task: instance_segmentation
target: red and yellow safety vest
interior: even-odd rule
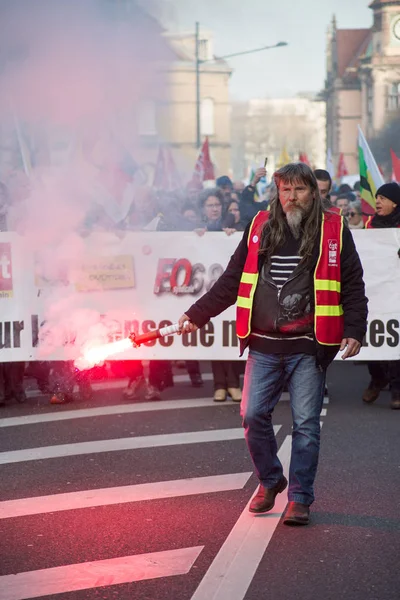
[[[342,209],[334,205],[333,205],[329,207],[329,211],[333,212],[337,214],[342,215]]]
[[[375,215],[370,215],[367,220],[365,224],[365,229],[373,229],[374,227],[372,225],[372,220]],[[398,224],[396,228],[400,228],[400,224],[399,226]]]
[[[341,303],[341,271],[340,256],[342,248],[343,217],[336,213],[328,212],[323,215],[319,256],[314,273],[315,308],[314,323],[316,340],[322,345],[338,345],[342,341],[344,325],[343,310]],[[258,265],[261,231],[269,216],[269,211],[260,211],[254,218],[249,231],[248,240],[248,253],[240,283],[237,301],[237,334],[239,338],[246,338],[251,334],[251,327],[253,299],[256,290],[259,274]]]
[[[365,229],[371,229],[373,228],[371,224],[372,219],[374,215],[370,215],[366,221],[365,224]]]

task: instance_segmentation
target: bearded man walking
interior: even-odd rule
[[[274,174],[276,189],[268,211],[260,211],[247,228],[224,273],[207,294],[198,300],[180,319],[181,330],[188,332],[201,327],[237,301],[237,333],[241,343],[241,353],[249,346],[241,409],[247,444],[260,483],[259,490],[252,500],[249,511],[264,514],[272,509],[277,495],[285,490],[287,483],[277,452],[277,445],[272,424],[272,414],[286,382],[289,390],[293,422],[291,459],[289,472],[288,505],[284,519],[286,525],[306,525],[309,521],[309,508],[314,500],[314,485],[320,448],[320,416],[323,400],[326,370],[338,351],[343,351],[343,360],[357,355],[367,328],[367,308],[362,267],[350,232],[340,214],[325,207],[321,200],[316,179],[311,169],[303,163],[287,164]]]

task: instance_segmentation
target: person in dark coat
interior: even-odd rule
[[[245,224],[249,223],[256,215],[261,210],[267,210],[269,206],[269,200],[256,201],[255,197],[257,189],[256,186],[267,174],[266,168],[260,166],[256,171],[250,184],[243,189],[241,196],[239,205],[242,222]]]
[[[241,408],[246,440],[260,483],[258,492],[251,502],[249,510],[254,513],[265,513],[273,508],[277,494],[283,492],[287,484],[277,452],[277,445],[272,425],[272,415],[286,381],[289,389],[293,420],[292,449],[289,477],[288,506],[284,519],[286,525],[306,525],[309,521],[309,508],[315,499],[313,486],[318,462],[320,439],[320,414],[323,403],[326,369],[339,351],[343,351],[342,360],[358,355],[367,327],[367,303],[361,263],[351,234],[342,216],[325,207],[320,196],[316,179],[311,169],[303,163],[287,164],[275,173],[276,193],[272,198],[269,216],[260,211],[257,223],[247,226],[243,236],[225,271],[212,288],[178,319],[182,332],[194,331],[238,301],[237,329],[241,340],[241,353],[249,346]]]
[[[368,363],[368,368],[371,379],[367,389],[364,391],[362,399],[367,404],[371,404],[378,398],[381,391],[389,384],[391,393],[391,409],[400,409],[400,361],[372,361]],[[382,185],[376,192],[376,213],[367,220],[366,229],[375,228],[400,228],[400,186],[395,182],[391,182]]]

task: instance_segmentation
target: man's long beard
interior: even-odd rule
[[[291,232],[295,239],[299,239],[301,234],[301,227],[305,214],[303,210],[299,207],[292,207],[286,214],[287,222]]]

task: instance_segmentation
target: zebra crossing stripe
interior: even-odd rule
[[[219,403],[215,403],[208,397],[197,398],[156,402],[144,402],[128,404],[97,407],[84,409],[68,410],[59,410],[59,407],[56,412],[45,413],[14,417],[8,417],[0,419],[0,428],[12,427],[77,419],[84,418],[91,418],[99,416],[120,415],[125,414],[147,412],[155,412],[169,410],[201,408],[218,408],[231,407],[239,404],[229,400],[223,404]],[[284,392],[281,397],[280,402],[286,402],[290,400],[288,394]]]
[[[277,495],[274,510],[263,515],[256,516],[248,511],[250,500],[229,535],[198,587],[191,600],[243,600],[262,558],[282,515],[287,503],[287,491]],[[286,475],[289,467],[292,437],[287,436],[279,450],[278,454]]]
[[[128,583],[158,578],[187,574],[205,546],[194,547],[137,555],[120,557],[104,560],[88,562],[4,576],[0,576],[0,600],[27,600],[39,597]]]
[[[72,456],[119,451],[189,444],[227,441],[232,440],[244,440],[243,429],[239,428],[190,432],[143,436],[67,444],[4,452],[0,453],[0,464],[7,464]],[[280,430],[281,424],[274,427],[275,433]]]
[[[35,497],[0,502],[0,519],[20,517],[70,510],[152,500],[229,491],[243,489],[253,472],[240,473],[174,480],[101,489],[97,489]]]
[[[221,404],[215,403],[208,397],[203,398],[198,398],[178,400],[173,400],[157,402],[146,402],[98,407],[85,409],[67,410],[56,412],[37,414],[16,417],[12,417],[0,419],[0,428],[19,426],[60,421],[83,418],[91,418],[99,416],[118,415],[134,413],[162,411],[168,410],[198,408],[211,408],[221,406]],[[232,406],[233,402],[228,401],[222,406]]]

